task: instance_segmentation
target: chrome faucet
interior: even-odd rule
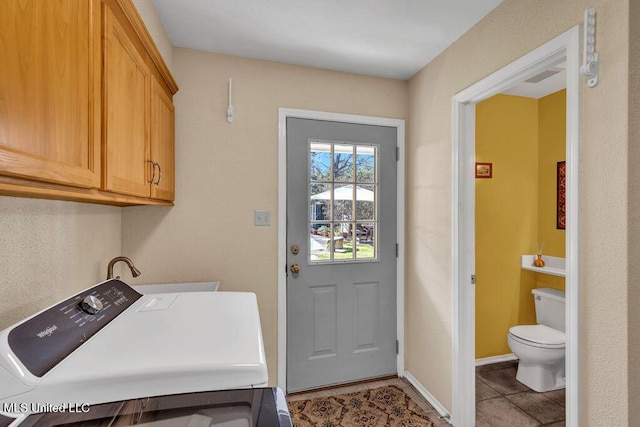
[[[133,277],[138,277],[141,273],[134,265],[132,261],[128,258],[123,256],[118,257],[114,258],[109,262],[108,267],[107,280],[112,279],[113,277],[113,268],[116,263],[120,261],[125,262],[128,266],[130,270]],[[120,275],[115,278],[120,278]]]

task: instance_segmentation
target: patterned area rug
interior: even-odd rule
[[[336,395],[322,398],[294,401],[288,404],[294,427],[433,427],[433,424],[418,405],[412,400],[399,388],[395,386],[387,386],[359,392]]]

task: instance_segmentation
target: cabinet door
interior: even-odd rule
[[[158,164],[154,181],[151,187],[151,197],[164,200],[173,201],[175,197],[175,129],[174,125],[175,119],[175,109],[171,98],[154,77],[152,78],[151,101],[151,159]]]
[[[150,73],[148,67],[112,11],[105,6],[105,62],[104,66],[105,132],[105,190],[136,196],[149,197],[150,185],[149,139],[149,107]]]
[[[67,0],[53,1],[31,0],[0,0],[0,174],[88,188],[100,187],[100,0]]]

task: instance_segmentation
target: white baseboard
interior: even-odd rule
[[[423,397],[428,401],[447,422],[451,423],[451,414],[447,410],[412,374],[405,370],[404,376]]]
[[[475,365],[480,366],[508,361],[517,360],[517,356],[512,353],[508,354],[477,359],[476,358]]]

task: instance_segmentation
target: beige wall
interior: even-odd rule
[[[123,253],[132,258],[143,273],[134,283],[216,280],[222,281],[222,290],[252,291],[258,295],[270,380],[275,385],[277,377],[277,287],[278,113],[278,107],[284,107],[397,118],[407,118],[407,82],[327,71],[175,48],[173,54],[173,72],[180,89],[175,97],[176,115],[176,202],[173,208],[137,207],[123,209]],[[269,209],[273,213],[271,227],[254,227],[253,209]],[[229,124],[226,120],[228,78],[233,78],[234,123]]]
[[[172,70],[173,58],[173,47],[166,32],[155,7],[152,0],[132,0],[144,22],[157,47],[169,69]]]
[[[412,230],[407,243],[407,368],[447,409],[452,410],[451,321],[451,99],[458,92],[572,27],[582,22],[585,7],[593,5],[598,13],[598,37],[596,45],[602,59],[600,84],[594,90],[581,86],[581,189],[580,193],[581,275],[581,381],[583,425],[627,425],[628,412],[627,297],[627,167],[628,130],[627,97],[629,2],[625,0],[569,0],[558,2],[543,0],[505,1],[409,81],[410,102],[409,141],[407,173],[407,229]]]
[[[628,396],[629,400],[629,425],[640,425],[640,359],[638,355],[640,348],[640,222],[640,159],[640,95],[640,41],[640,1],[630,1],[630,18],[629,41],[630,45],[629,86],[628,96],[629,102],[629,152],[628,161],[629,181],[628,185],[629,215],[629,232],[628,236],[629,252],[628,262],[629,274],[628,282],[629,286],[629,295],[627,308],[629,317],[628,331],[629,335],[629,358],[628,362],[629,382]]]
[[[6,197],[0,197],[0,330],[79,291],[105,280],[108,260],[120,254],[121,208],[70,202]]]
[[[635,96],[640,88],[640,31],[632,25],[629,43],[629,0],[567,0],[560,2],[507,0],[419,73],[407,84],[400,82],[231,57],[159,46],[181,89],[175,100],[177,112],[177,200],[174,208],[140,207],[122,210],[122,248],[144,272],[136,283],[205,280],[222,280],[224,290],[246,290],[258,293],[272,385],[276,377],[277,107],[287,107],[402,118],[410,117],[408,141],[407,204],[408,237],[407,244],[407,369],[451,411],[451,96],[582,21],[584,7],[594,5],[598,12],[598,50],[602,57],[600,85],[594,89],[582,88],[581,252],[582,406],[584,425],[634,425],[640,423],[640,367],[627,355],[640,350],[640,292],[633,285],[627,302],[627,283],[638,283],[640,187],[638,144],[628,146],[628,137],[638,140],[640,105]],[[120,253],[121,208],[76,203],[0,197],[0,329],[78,290],[102,280],[107,261]],[[225,122],[227,78],[234,78],[235,123]],[[253,209],[271,209],[274,215],[272,227],[253,227]],[[632,1],[632,17],[640,22],[640,5]],[[136,0],[141,11],[150,0]],[[633,53],[629,67],[629,46]]]

